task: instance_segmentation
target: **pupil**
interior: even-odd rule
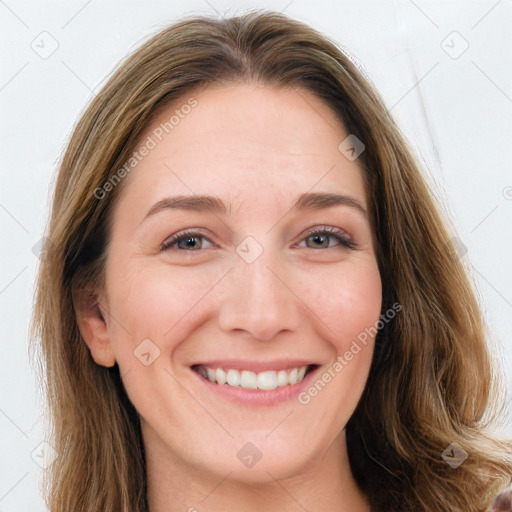
[[[315,241],[316,244],[318,242],[321,246],[322,244],[322,239],[323,239],[327,238],[323,235],[314,235],[313,238]]]
[[[185,242],[186,246],[190,248],[194,248],[194,245],[196,245],[196,241],[197,237],[189,237],[182,240]]]

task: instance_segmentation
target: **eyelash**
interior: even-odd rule
[[[357,245],[345,235],[343,230],[330,226],[314,227],[307,231],[304,238],[300,241],[302,241],[316,235],[327,235],[337,239],[341,245],[350,249],[356,249]],[[170,249],[174,245],[187,238],[200,237],[208,240],[211,242],[203,233],[192,230],[184,230],[184,231],[177,233],[166,240],[161,244],[160,250],[163,252]],[[183,249],[182,252],[197,252],[193,249],[189,251]],[[319,249],[330,249],[331,247],[321,248]]]

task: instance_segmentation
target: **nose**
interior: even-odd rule
[[[269,251],[264,251],[261,256],[250,264],[242,260],[238,261],[235,268],[229,273],[229,277],[224,284],[224,293],[220,303],[219,324],[224,331],[241,330],[248,332],[253,338],[264,341],[272,340],[280,331],[295,331],[300,323],[300,301],[295,293],[290,272],[285,269],[284,265],[279,265],[277,259],[272,257]]]

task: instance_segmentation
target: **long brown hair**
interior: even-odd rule
[[[73,306],[74,289],[101,286],[110,229],[110,214],[122,188],[122,183],[98,198],[98,191],[128,160],[156,112],[212,83],[258,82],[273,87],[289,87],[314,93],[335,111],[348,132],[364,142],[365,150],[358,159],[365,177],[383,287],[383,310],[396,301],[403,307],[400,313],[378,333],[369,378],[361,399],[345,430],[351,470],[375,511],[484,511],[494,495],[511,480],[512,442],[494,438],[490,430],[502,410],[495,404],[503,404],[499,374],[487,343],[487,333],[468,270],[457,254],[450,232],[409,148],[378,94],[338,45],[304,24],[270,11],[257,11],[223,20],[204,17],[188,17],[152,36],[116,70],[79,120],[60,164],[47,235],[46,254],[40,266],[34,315],[32,349],[37,357],[48,406],[47,437],[59,455],[46,472],[45,496],[50,512],[91,511],[147,512],[144,454],[138,415],[126,394],[116,365],[110,369],[95,364],[80,334]],[[442,457],[447,448],[450,455],[468,454],[456,469]]]

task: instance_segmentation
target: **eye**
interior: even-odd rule
[[[189,230],[184,231],[180,232],[173,235],[162,243],[160,248],[162,252],[170,249],[177,244],[178,249],[180,249],[191,252],[196,251],[204,247],[200,240],[206,240],[211,243],[203,234],[197,231]]]
[[[332,248],[332,244],[328,244],[330,239],[335,239],[338,243],[333,245],[341,245],[354,250],[357,246],[344,231],[338,228],[330,226],[314,227],[306,232],[306,236],[302,241],[313,240],[317,246],[308,246],[308,248],[317,249],[325,249]],[[193,252],[204,248],[202,241],[207,240],[211,245],[211,241],[198,231],[190,230],[186,230],[177,233],[165,240],[161,245],[161,251],[171,250],[175,245],[177,248],[187,252]]]
[[[329,244],[329,239],[335,239],[339,242],[334,245],[341,245],[354,250],[357,246],[356,243],[351,240],[347,233],[340,229],[332,226],[322,226],[313,228],[307,231],[305,241],[311,240],[317,245],[312,247],[308,246],[308,248],[317,249],[327,249],[332,247]]]

